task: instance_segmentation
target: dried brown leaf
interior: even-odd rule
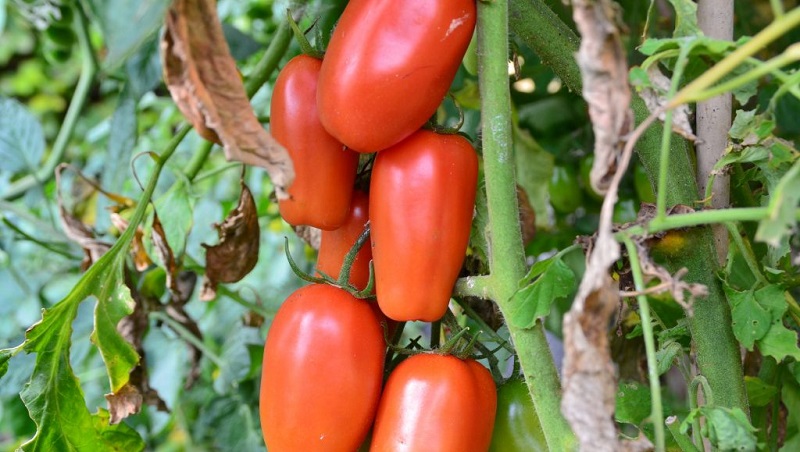
[[[147,269],[153,263],[146,251],[143,241],[144,235],[143,231],[141,227],[137,227],[131,245],[131,253],[136,270],[141,272]],[[113,225],[122,233],[127,229],[129,222],[116,212],[112,212],[110,218]]]
[[[670,88],[671,80],[663,74],[656,65],[651,65],[647,71],[648,75],[653,88],[648,87],[641,90],[639,94],[644,101],[649,111],[652,113],[659,111],[658,118],[663,122],[666,114],[664,108],[669,102],[666,95]],[[693,141],[697,139],[692,128],[690,118],[690,109],[688,104],[683,104],[673,110],[673,121],[672,130],[687,139]]]
[[[154,214],[152,228],[153,233],[151,237],[157,254],[166,268],[166,285],[170,292],[175,297],[179,292],[177,284],[177,275],[178,269],[173,252],[167,241],[166,234],[156,212]]]
[[[294,170],[287,152],[262,126],[253,112],[238,71],[224,36],[214,0],[175,0],[167,14],[165,31],[161,44],[164,78],[173,98],[183,113],[201,135],[210,140],[222,144],[227,159],[265,168],[269,174],[279,199],[289,198],[286,189],[294,177]]]
[[[536,231],[536,213],[531,204],[528,196],[524,189],[519,185],[517,185],[516,189],[520,214],[520,223],[524,245],[527,245],[535,237]]]
[[[321,230],[312,226],[302,225],[292,227],[298,237],[305,241],[310,246],[314,249],[318,251],[320,247],[321,241]]]
[[[110,424],[117,424],[123,419],[139,411],[143,402],[143,397],[138,388],[129,383],[124,386],[116,393],[110,393],[105,395],[108,405],[110,416]]]
[[[587,102],[595,136],[594,161],[590,176],[592,188],[598,193],[603,194],[607,192],[612,176],[616,171],[618,158],[621,151],[623,140],[630,130],[633,123],[632,113],[629,107],[631,96],[627,74],[627,62],[619,30],[615,22],[616,12],[613,3],[607,0],[573,0],[573,18],[581,36],[581,44],[576,58],[581,71],[583,82],[583,97]]]
[[[200,298],[207,301],[216,297],[216,287],[218,282],[229,283],[239,281],[253,269],[257,263],[260,238],[260,230],[258,222],[256,206],[251,192],[242,181],[240,199],[236,208],[230,212],[221,225],[215,224],[220,240],[218,245],[211,246],[203,244],[206,249],[206,271]]]
[[[91,264],[99,259],[112,246],[96,238],[96,236],[92,228],[81,221],[77,218],[65,207],[61,192],[61,173],[69,166],[62,164],[57,167],[55,172],[57,201],[59,212],[59,219],[66,236],[71,240],[83,248],[85,255],[81,265],[82,270],[87,269]]]

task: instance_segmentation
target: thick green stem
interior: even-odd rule
[[[512,150],[511,108],[507,69],[508,55],[508,5],[506,0],[494,0],[490,2],[478,2],[478,34],[479,77],[483,119],[482,130],[484,167],[486,182],[488,212],[492,247],[489,259],[493,298],[504,313],[508,312],[511,300],[525,272],[525,262],[520,228]],[[557,451],[568,451],[575,448],[575,438],[560,411],[560,382],[544,332],[542,323],[538,322],[532,329],[522,329],[509,324],[509,332],[518,354],[519,360],[550,450]]]
[[[292,31],[288,22],[284,21],[280,25],[272,38],[271,42],[264,55],[253,70],[251,76],[245,81],[245,89],[248,97],[250,98],[267,82],[291,43]]]
[[[82,12],[75,15],[76,29],[82,63],[80,75],[71,101],[48,158],[38,170],[12,183],[4,193],[0,194],[0,199],[8,200],[17,198],[33,187],[43,183],[53,177],[55,168],[61,161],[64,155],[88,96],[96,74],[96,64],[93,51],[88,35],[88,23]]]

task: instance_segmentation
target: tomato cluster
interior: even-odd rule
[[[468,246],[478,175],[478,157],[469,140],[455,133],[439,133],[422,128],[445,97],[473,34],[476,15],[475,0],[408,0],[401,2],[349,1],[322,60],[304,54],[288,62],[275,83],[271,109],[271,132],[293,158],[296,180],[288,189],[290,199],[279,202],[280,215],[292,225],[311,225],[323,230],[317,270],[323,281],[299,289],[286,300],[271,324],[264,351],[260,411],[265,440],[269,450],[356,450],[373,428],[370,449],[380,451],[401,450],[486,451],[491,440],[497,399],[493,378],[486,368],[474,360],[445,353],[419,353],[399,363],[383,384],[389,322],[440,320],[445,313]],[[377,153],[366,171],[358,173],[359,155]],[[370,243],[355,254],[354,245],[363,235],[369,221]],[[372,269],[376,303],[359,299],[369,289]],[[353,189],[357,182],[369,177],[369,193]]]

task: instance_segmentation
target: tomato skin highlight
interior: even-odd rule
[[[495,384],[488,370],[478,362],[470,359],[464,360],[449,355],[419,354],[411,357],[399,364],[390,375],[383,392],[374,425],[370,452],[404,451],[411,452],[435,451],[484,452],[488,449],[491,439],[497,402]]]
[[[367,435],[374,418],[381,391],[385,346],[382,329],[375,314],[366,301],[356,299],[345,291],[332,286],[315,284],[301,288],[288,297],[280,308],[271,325],[265,345],[259,407],[262,429],[268,449],[273,452],[306,450],[350,452],[357,449]]]
[[[442,317],[447,308],[452,290],[464,260],[469,238],[475,200],[478,170],[478,158],[469,141],[459,135],[442,135],[422,129],[402,142],[378,154],[373,167],[370,192],[370,217],[377,299],[381,309],[389,318],[400,321],[435,321]]]
[[[362,233],[369,218],[369,198],[367,194],[361,191],[354,191],[350,206],[349,214],[344,224],[336,230],[322,232],[317,265],[317,269],[334,278],[338,278],[345,257]],[[361,248],[357,254],[350,271],[349,282],[362,291],[369,282],[369,263],[372,259],[371,245],[367,242]]]
[[[491,445],[488,452],[534,452],[547,451],[546,443],[539,419],[537,415],[527,387],[522,379],[513,379],[500,386],[497,391],[497,411]]]
[[[450,87],[471,39],[475,25],[476,9],[475,0],[350,0],[332,36],[322,67],[317,102],[322,123],[331,134],[352,149],[362,152],[376,152],[392,146],[419,129],[434,113]]]
[[[337,229],[347,219],[358,163],[358,154],[347,149],[324,129],[320,123],[316,107],[316,95],[321,61],[303,54],[292,59],[283,69],[276,80],[271,103],[270,130],[275,139],[286,148],[294,165],[295,179],[288,189],[290,199],[279,201],[279,208],[282,218],[292,225],[310,225],[325,230]]]

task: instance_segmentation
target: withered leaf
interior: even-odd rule
[[[59,219],[66,236],[71,240],[83,248],[85,255],[81,265],[82,270],[87,269],[91,264],[99,259],[112,245],[99,240],[92,229],[77,218],[65,207],[61,192],[61,174],[63,170],[69,168],[66,164],[62,164],[57,167],[55,172],[57,201],[59,212]]]
[[[287,199],[286,189],[294,177],[293,166],[287,152],[262,126],[253,112],[240,76],[224,36],[214,0],[175,0],[167,14],[166,21],[166,30],[161,43],[164,77],[171,95],[182,112],[202,136],[222,145],[227,159],[265,168],[269,174],[279,199]]]
[[[594,160],[590,175],[591,187],[598,193],[605,195],[617,166],[617,160],[622,148],[622,140],[629,132],[633,123],[632,113],[629,107],[631,96],[627,74],[627,62],[619,31],[616,24],[614,4],[608,0],[573,0],[573,18],[581,36],[581,44],[576,58],[583,78],[583,97],[587,102],[595,136]]]
[[[179,292],[177,284],[176,277],[178,270],[173,251],[169,245],[165,232],[156,212],[154,213],[152,228],[152,240],[157,254],[166,268],[166,285],[170,292],[174,296]]]
[[[123,419],[138,412],[142,405],[143,397],[138,388],[130,384],[126,384],[116,393],[110,393],[105,395],[108,405],[110,416],[110,424],[117,424]]]
[[[516,190],[520,216],[520,224],[523,238],[523,242],[526,246],[535,237],[536,231],[536,213],[531,205],[529,197],[523,188],[519,185],[517,185]]]
[[[639,94],[644,101],[649,111],[653,113],[659,110],[660,112],[658,116],[660,120],[664,121],[666,113],[662,107],[665,107],[669,102],[666,95],[670,88],[671,80],[663,74],[655,64],[648,68],[647,73],[653,87],[643,88]],[[673,110],[673,115],[672,130],[687,139],[693,141],[697,139],[692,128],[690,118],[690,109],[688,104],[683,104]]]
[[[215,224],[220,240],[218,245],[211,246],[202,244],[207,249],[206,258],[206,271],[202,291],[200,295],[201,300],[209,301],[216,296],[216,287],[219,282],[230,283],[239,281],[253,269],[257,262],[259,249],[260,233],[255,202],[248,187],[242,181],[240,199],[236,208],[232,210],[221,225]]]
[[[315,250],[319,250],[321,242],[321,230],[312,226],[304,225],[300,225],[292,227],[298,237],[305,241],[305,242]]]
[[[152,261],[146,251],[143,241],[144,234],[141,227],[137,227],[131,245],[131,252],[136,270],[141,272],[147,269],[152,263]],[[116,212],[111,212],[110,219],[113,225],[122,233],[127,229],[129,222]]]

